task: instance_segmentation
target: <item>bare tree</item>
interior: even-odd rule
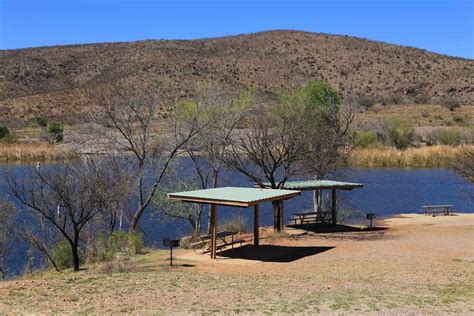
[[[238,94],[234,94],[224,91],[217,85],[213,83],[201,83],[198,88],[194,99],[187,101],[197,105],[204,113],[203,118],[207,121],[205,127],[201,129],[198,135],[187,143],[183,148],[190,158],[193,164],[194,170],[199,181],[199,187],[203,189],[214,188],[218,186],[222,170],[225,165],[224,158],[231,142],[232,136],[241,122],[245,115],[246,111],[253,99],[253,89],[247,89]],[[199,205],[198,213],[196,216],[196,227],[195,232],[199,232],[201,228],[201,215],[204,209],[204,205]],[[194,123],[185,120],[181,124],[190,125]]]
[[[473,183],[474,183],[474,149],[466,147],[461,154],[459,158],[455,164],[454,163],[454,168],[457,173],[469,181]]]
[[[14,217],[16,213],[16,209],[11,203],[4,199],[5,198],[0,197],[0,279],[3,279],[5,277],[6,269],[5,264],[8,253],[10,249],[11,244],[14,238],[13,234],[14,230]]]
[[[20,238],[31,245],[27,255],[28,261],[24,271],[30,272],[33,268],[33,262],[35,251],[38,251],[40,255],[48,261],[49,265],[53,267],[56,271],[60,272],[59,267],[53,257],[51,248],[58,236],[58,233],[45,223],[44,219],[35,217],[27,223],[24,223],[22,227],[18,230]]]
[[[98,165],[87,161],[81,161],[73,164],[64,164],[52,169],[45,167],[31,170],[31,174],[22,178],[11,176],[7,176],[7,184],[13,196],[40,220],[48,223],[52,227],[67,241],[70,246],[73,268],[78,272],[80,265],[80,257],[79,250],[81,238],[81,234],[88,223],[107,207],[109,188],[113,185],[106,181],[107,177],[103,177],[102,170]]]
[[[183,220],[189,224],[192,230],[192,234],[194,237],[199,236],[201,227],[200,227],[202,211],[202,205],[193,203],[175,202],[170,202],[167,195],[170,191],[174,192],[192,190],[200,187],[196,185],[197,181],[190,181],[189,177],[186,181],[179,180],[176,176],[168,177],[167,184],[157,190],[153,198],[153,202],[156,208],[156,214],[159,216],[163,215],[167,218]]]
[[[100,113],[95,115],[97,126],[100,127],[96,136],[105,140],[102,151],[113,151],[120,154],[126,154],[123,158],[123,168],[127,169],[131,176],[130,183],[131,195],[138,203],[130,212],[130,230],[136,230],[143,214],[150,204],[170,164],[187,142],[198,133],[206,123],[198,118],[200,111],[197,105],[179,104],[175,107],[173,118],[166,122],[159,121],[159,110],[163,106],[163,102],[155,87],[136,87],[132,89],[121,84],[117,84],[104,90],[98,95],[94,95]],[[183,117],[191,124],[185,126],[178,124]]]
[[[317,83],[304,88],[292,95],[282,98],[282,102],[275,108],[260,107],[253,110],[246,121],[245,130],[231,140],[231,149],[224,159],[229,166],[245,175],[257,185],[261,187],[282,188],[289,179],[301,176],[320,178],[337,165],[342,154],[342,150],[345,145],[350,123],[354,117],[349,108],[341,107],[337,95],[324,84]],[[280,222],[281,204],[277,202],[273,204],[274,216],[274,226],[275,230],[281,230],[284,224]]]

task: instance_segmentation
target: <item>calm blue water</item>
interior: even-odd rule
[[[473,198],[474,186],[458,176],[451,171],[443,169],[347,169],[339,172],[338,176],[326,177],[330,179],[363,183],[365,188],[348,191],[338,191],[339,208],[351,208],[356,209],[362,214],[370,212],[375,213],[378,218],[401,213],[418,212],[423,204],[453,204],[456,211],[474,213],[474,202]],[[145,233],[145,241],[149,246],[161,247],[162,239],[168,237],[177,238],[190,233],[189,224],[183,221],[170,221],[166,222],[151,216],[149,209],[142,221],[142,227]],[[17,242],[7,261],[8,268],[11,274],[19,273],[24,268],[27,246],[23,243]],[[301,196],[285,202],[285,218],[288,219],[292,214],[312,207],[312,197],[311,192],[304,192]],[[218,221],[237,215],[241,215],[247,218],[248,226],[252,223],[253,209],[246,209],[219,207]],[[253,186],[243,175],[228,172],[224,176],[226,180],[221,185],[240,186]],[[261,226],[271,226],[273,222],[271,203],[263,203],[261,207]],[[0,170],[12,169],[15,174],[26,174],[30,167],[26,165],[0,166]],[[0,194],[7,194],[7,190],[4,184],[0,182]],[[190,170],[183,170],[183,175],[189,174]],[[202,220],[204,226],[207,220]]]

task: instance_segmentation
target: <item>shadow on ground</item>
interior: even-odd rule
[[[287,225],[287,227],[309,231],[315,233],[331,233],[354,232],[370,232],[387,230],[387,227],[382,227],[362,228],[358,227],[339,224],[334,225],[328,224],[300,224],[296,225]]]
[[[244,245],[244,246],[232,249],[225,250],[219,255],[220,257],[229,258],[253,260],[268,262],[291,262],[305,257],[315,255],[332,249],[335,247],[315,247],[293,246],[267,245],[261,245],[257,247],[250,245]]]

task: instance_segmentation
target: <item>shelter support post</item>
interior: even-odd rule
[[[279,203],[280,210],[279,215],[280,216],[279,221],[279,230],[280,232],[284,230],[284,202],[282,199]]]
[[[316,211],[318,215],[318,217],[321,217],[322,204],[321,197],[321,190],[315,190],[316,199],[317,209]]]
[[[256,204],[254,207],[254,246],[259,246],[259,204]]]
[[[216,226],[217,206],[215,205],[211,205],[210,223],[211,229],[210,227],[211,233],[211,258],[214,259],[216,258],[216,247],[217,249],[216,241],[217,243],[216,238],[217,230]]]
[[[313,190],[313,208],[315,213],[316,213],[318,209],[317,195],[316,191],[317,193],[317,190]]]
[[[337,220],[337,216],[336,195],[336,189],[332,189],[332,205],[331,209],[332,213],[332,224],[335,225]]]

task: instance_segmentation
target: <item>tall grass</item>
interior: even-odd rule
[[[247,231],[246,226],[247,222],[245,217],[239,214],[224,220],[224,221],[218,224],[218,230],[221,231],[230,231],[240,233],[244,233]]]
[[[460,146],[456,147],[438,145],[440,146],[432,146],[417,148],[409,148],[405,150],[398,150],[394,148],[378,148],[356,149],[352,151],[349,157],[348,162],[350,166],[361,167],[406,167],[421,168],[444,167],[449,167],[459,156],[463,149],[468,148],[474,148],[473,145]]]
[[[0,143],[0,162],[14,162],[21,161],[25,162],[44,161],[52,161],[70,158],[73,156],[68,152],[64,146],[58,146],[47,144],[34,144],[12,143]]]

